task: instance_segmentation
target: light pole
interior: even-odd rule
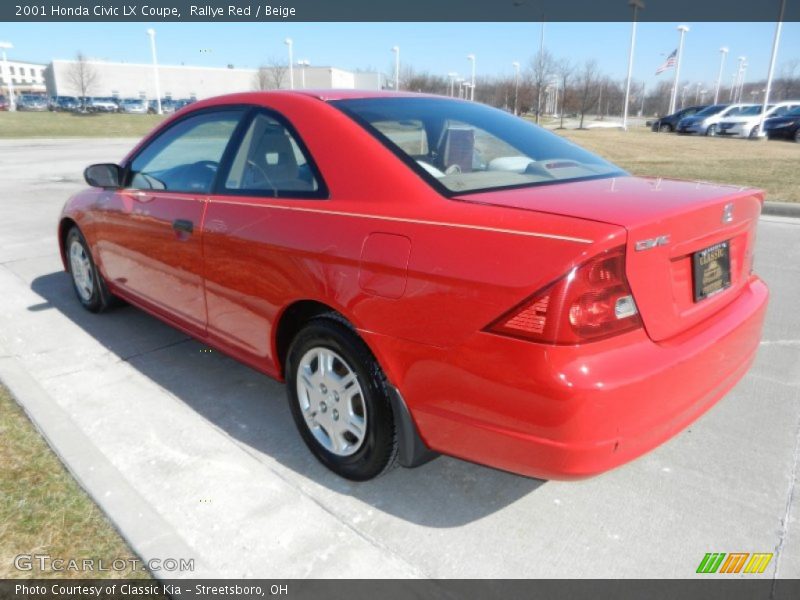
[[[6,50],[13,49],[13,44],[9,42],[0,42],[0,48],[2,51],[3,71],[8,80],[7,86],[8,90],[9,98],[8,111],[16,111],[16,104],[14,92],[14,87],[6,54]]]
[[[162,115],[162,110],[160,85],[158,65],[155,39],[156,33],[152,27],[146,30],[150,40],[153,65],[156,97],[156,104],[157,114]]]
[[[696,104],[700,103],[699,102],[700,92],[702,86],[702,82],[698,82],[696,86],[695,103]]]
[[[448,86],[449,96],[453,98],[454,92],[454,84],[455,80],[458,75],[456,72],[448,72],[447,76],[449,82]]]
[[[782,23],[785,7],[785,0],[781,0],[781,5],[773,41],[772,51],[768,73],[766,86],[764,93],[763,104],[758,126],[757,133],[759,138],[763,138],[763,122],[765,118],[771,90],[772,81],[777,53],[781,35]]]
[[[559,95],[559,82],[557,79],[553,81],[554,97],[553,116],[557,117],[559,113],[558,105]],[[562,99],[562,106],[563,104],[563,97]]]
[[[400,76],[399,72],[400,66],[400,46],[394,46],[390,49],[395,55],[395,71],[394,75],[395,83],[394,88],[395,86],[395,91],[399,91],[399,82]]]
[[[306,68],[311,64],[308,59],[298,60],[297,64],[301,67],[301,78],[302,88],[305,89],[306,87]]]
[[[471,62],[471,72],[470,95],[470,100],[474,101],[475,83],[475,66],[476,58],[474,54],[468,54],[466,58]]]
[[[641,0],[629,0],[628,4],[633,8],[633,13],[628,65],[623,115],[622,129],[627,130],[627,125],[630,91],[636,37],[637,15],[637,11],[644,8],[644,2]]]
[[[519,86],[520,64],[517,60],[511,63],[515,70],[514,100],[514,115],[518,115],[518,90]]]
[[[722,75],[725,62],[727,54],[730,50],[726,47],[720,47],[721,58],[720,65],[719,69],[714,98],[714,104],[718,103]]]
[[[640,107],[639,114],[640,117],[644,115],[645,95],[645,84],[646,83],[642,82],[641,93],[641,103]]]
[[[293,64],[293,41],[291,38],[287,37],[284,41],[288,48],[289,77],[289,81],[290,89],[294,89]]]
[[[746,72],[748,65],[746,60],[742,62],[741,69],[741,73],[739,81],[739,85],[737,93],[737,102],[741,102],[742,100],[743,89],[745,80]]]
[[[683,108],[685,104],[685,100],[686,94],[690,87],[690,84],[687,84],[683,86],[681,94],[681,104],[680,108]]]
[[[732,75],[732,80],[730,92],[729,97],[729,102],[733,102],[734,96],[738,80],[739,72],[737,69]]]
[[[739,84],[742,77],[743,67],[747,57],[741,56],[738,59],[738,65],[735,77],[731,99],[734,102],[738,102]]]
[[[685,25],[681,25],[676,28],[680,33],[679,45],[676,59],[676,63],[672,94],[669,111],[669,115],[675,113],[675,106],[677,98],[678,86],[683,48],[685,35],[689,31],[689,27]]]

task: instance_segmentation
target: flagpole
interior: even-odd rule
[[[679,45],[676,60],[675,74],[674,78],[673,87],[670,105],[669,114],[673,114],[675,112],[675,108],[677,97],[678,85],[684,40],[685,33],[689,31],[689,27],[685,25],[681,25],[676,28],[680,33]]]
[[[643,0],[629,0],[629,5],[633,6],[633,13],[631,37],[626,85],[622,127],[623,131],[627,129],[627,123],[629,107],[629,100],[633,63],[636,37],[637,15],[637,10],[645,8]]]
[[[779,15],[774,36],[771,58],[769,66],[767,80],[763,102],[762,110],[760,116],[757,132],[757,137],[764,138],[763,125],[769,100],[776,59],[780,38],[785,7],[785,0],[781,0]]]

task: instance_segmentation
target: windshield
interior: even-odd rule
[[[711,105],[700,111],[694,115],[699,117],[715,115],[725,109],[728,105],[721,104],[717,105]]]
[[[784,114],[783,116],[788,117],[800,117],[800,106],[794,108],[790,111]]]
[[[479,104],[446,99],[397,97],[336,100],[331,103],[353,118],[400,157],[425,179],[445,194],[479,192],[493,189],[626,175],[620,168],[556,135],[506,112]]]
[[[755,106],[751,106],[740,109],[737,114],[740,116],[748,116],[757,115],[761,113],[764,105],[757,105]]]

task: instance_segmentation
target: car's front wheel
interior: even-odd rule
[[[717,126],[715,125],[710,125],[707,129],[706,131],[706,135],[712,137],[717,135]]]
[[[294,420],[305,443],[317,459],[340,476],[357,481],[368,480],[384,473],[396,464],[398,451],[395,425],[385,377],[379,365],[367,346],[350,326],[336,315],[314,319],[297,334],[289,349],[286,366],[286,377],[290,406]]]
[[[666,124],[661,124],[659,127],[659,131],[663,133],[667,133],[672,132],[673,128],[668,124],[664,123]]]
[[[65,242],[65,254],[74,289],[79,300],[84,307],[91,312],[100,312],[111,306],[113,298],[106,288],[105,283],[97,268],[85,239],[77,227],[73,227],[68,233]]]

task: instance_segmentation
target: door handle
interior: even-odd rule
[[[193,234],[193,222],[189,220],[183,219],[178,219],[173,221],[172,226],[175,231],[179,232],[183,232],[189,234]]]

